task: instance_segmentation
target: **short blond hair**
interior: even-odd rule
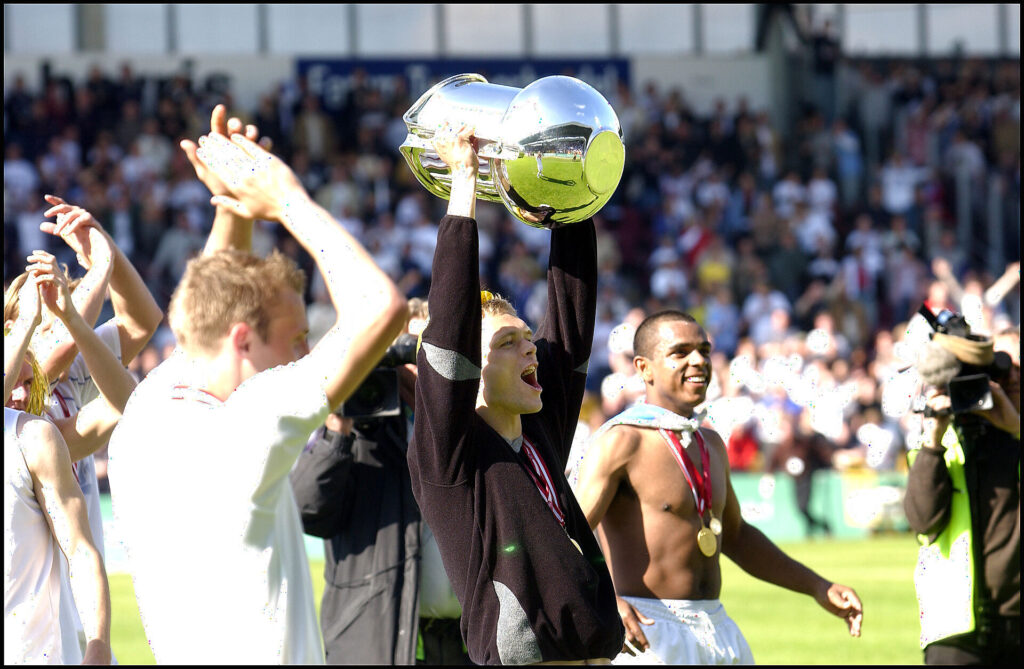
[[[306,275],[293,260],[275,249],[266,259],[236,250],[224,250],[190,260],[183,276],[172,297],[168,311],[169,324],[180,345],[189,350],[212,352],[235,323],[246,322],[265,341],[268,334],[271,308],[277,303],[282,290],[293,290],[301,296],[305,293]]]
[[[506,299],[499,294],[486,291],[481,291],[481,304],[482,316],[510,315],[518,318],[518,314],[514,306]]]
[[[407,304],[410,314],[410,318],[419,319],[426,321],[429,317],[428,302],[422,298],[414,297],[407,300]]]

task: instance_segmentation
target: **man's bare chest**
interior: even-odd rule
[[[697,512],[697,500],[709,493],[713,515],[720,517],[726,501],[727,462],[723,462],[720,454],[707,447],[707,455],[704,459],[694,439],[686,449],[684,462],[689,461],[689,477],[670,446],[656,430],[646,431],[637,454],[627,469],[628,485],[642,507],[685,517],[695,516]]]

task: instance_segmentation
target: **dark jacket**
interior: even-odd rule
[[[321,428],[313,445],[300,456],[290,477],[306,534],[325,538],[325,586],[321,608],[321,621],[327,664],[415,664],[418,628],[418,589],[420,546],[420,513],[412,494],[406,460],[406,417],[401,416],[356,424],[352,438]]]
[[[481,419],[474,408],[481,374],[481,319],[477,223],[472,219],[446,215],[439,227],[429,298],[431,319],[423,333],[417,364],[416,421],[408,458],[413,487],[425,520],[434,531],[447,574],[462,607],[461,628],[470,659],[477,664],[507,664],[614,657],[622,647],[624,631],[617,610],[611,578],[597,542],[563,474],[582,402],[596,309],[596,238],[592,221],[553,230],[549,264],[547,313],[535,336],[543,410],[522,417],[523,431],[544,463],[565,518],[563,528],[537,489],[521,443],[510,444]]]
[[[984,637],[983,629],[994,624],[998,633],[1000,618],[1016,621],[1019,627],[1021,586],[1020,579],[1020,443],[1014,436],[996,428],[983,419],[969,414],[956,416],[953,427],[964,454],[962,469],[967,491],[955,487],[943,451],[920,448],[910,467],[904,501],[904,507],[911,530],[932,540],[945,531],[950,522],[953,505],[966,494],[966,506],[969,510],[974,557],[975,615],[979,637]],[[979,638],[980,646],[988,646],[989,638]],[[999,643],[997,636],[991,643]]]

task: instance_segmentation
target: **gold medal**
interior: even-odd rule
[[[577,549],[582,555],[583,553],[582,549],[581,547],[576,540],[571,537],[569,537],[569,538],[571,542]]]
[[[709,527],[712,533],[716,536],[721,535],[722,529],[721,521],[712,515],[709,523]]]
[[[706,527],[702,526],[697,535],[697,540],[698,546],[703,555],[710,557],[714,556],[717,550],[717,539],[713,532]]]

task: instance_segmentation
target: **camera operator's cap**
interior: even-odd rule
[[[964,337],[958,337],[940,333],[932,333],[932,340],[954,355],[960,362],[981,367],[989,366],[995,358],[992,339],[971,335]]]

